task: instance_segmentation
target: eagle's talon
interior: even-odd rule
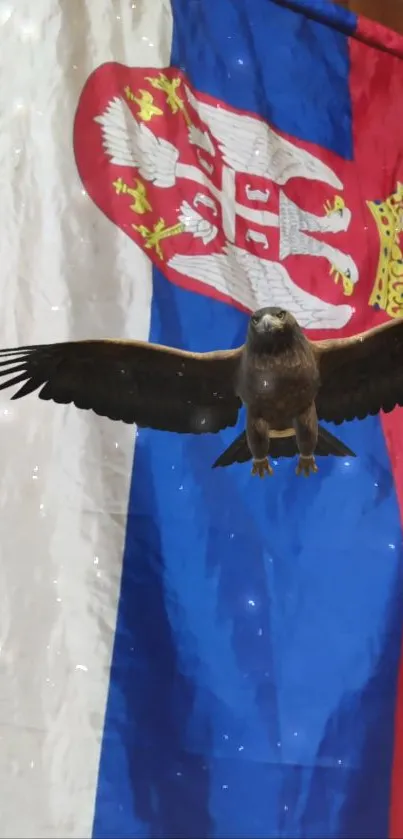
[[[299,475],[303,474],[306,478],[312,473],[318,473],[318,468],[316,464],[314,456],[305,457],[301,455],[299,458],[298,464],[296,470],[296,475]]]
[[[274,474],[273,469],[267,457],[262,460],[254,460],[252,468],[251,473],[254,476],[258,475],[260,478],[264,478],[266,474],[271,476]]]

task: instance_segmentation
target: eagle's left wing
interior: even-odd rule
[[[20,398],[39,390],[39,398],[65,404],[73,403],[78,409],[91,410],[99,415],[144,427],[174,432],[195,434],[212,433],[236,424],[241,403],[235,392],[235,379],[243,347],[232,350],[203,353],[192,353],[169,347],[138,341],[86,340],[0,350],[0,378],[0,390],[13,385],[21,386],[12,398]]]
[[[145,123],[135,117],[127,104],[122,98],[114,97],[108,104],[103,113],[95,117],[94,121],[101,126],[103,147],[112,164],[119,166],[136,168],[141,176],[147,181],[164,188],[174,186],[176,177],[175,169],[179,156],[179,152],[173,144],[163,138],[156,137]]]
[[[403,406],[403,318],[394,320],[347,339],[338,339],[311,343],[318,355],[321,383],[316,404],[319,419],[336,423],[377,414],[381,410],[388,413],[398,406]]]

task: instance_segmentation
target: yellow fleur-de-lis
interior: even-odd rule
[[[135,102],[139,106],[139,110],[136,115],[138,117],[145,122],[149,122],[153,116],[159,116],[163,114],[163,112],[158,106],[154,105],[154,99],[151,93],[148,91],[141,89],[139,91],[140,96],[135,95],[127,85],[124,92],[128,100]]]
[[[181,84],[181,79],[178,77],[169,80],[167,76],[160,72],[158,77],[146,77],[146,80],[156,89],[160,90],[165,94],[167,103],[174,115],[180,111],[183,115],[187,125],[191,125],[191,120],[187,111],[186,106],[182,98],[178,95],[177,91]]]
[[[147,198],[146,187],[139,179],[135,179],[136,187],[135,189],[130,187],[125,183],[123,182],[122,178],[118,178],[113,184],[117,194],[127,194],[134,198],[134,202],[130,205],[130,209],[139,214],[143,214],[152,210],[152,208]]]
[[[185,229],[185,225],[178,223],[167,228],[164,221],[161,217],[152,230],[143,225],[132,225],[133,229],[140,233],[144,241],[144,245],[146,249],[155,250],[156,253],[161,260],[164,258],[160,243],[163,240],[173,236],[181,234]]]

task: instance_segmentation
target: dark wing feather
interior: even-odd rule
[[[403,405],[403,319],[397,319],[348,339],[333,340],[313,343],[318,356],[321,384],[316,403],[318,418],[338,424],[345,421],[377,414],[381,409],[389,413],[394,407]]]
[[[100,415],[145,427],[183,433],[196,433],[216,432],[236,423],[240,402],[234,391],[234,381],[242,349],[196,354],[144,342],[134,342],[92,340],[23,347],[12,350],[0,350],[0,390],[18,384],[23,385],[12,398],[17,399],[39,389],[39,398],[65,404],[72,403],[80,409],[91,410]],[[7,377],[6,381],[1,382],[1,377]]]

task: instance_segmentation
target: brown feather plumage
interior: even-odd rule
[[[349,450],[337,440],[318,435],[317,418],[337,423],[393,409],[397,405],[403,405],[403,319],[395,320],[351,338],[312,342],[306,339],[292,315],[275,309],[266,309],[252,315],[245,345],[232,350],[203,353],[193,353],[140,341],[87,340],[0,350],[0,390],[16,384],[21,386],[12,398],[17,399],[39,390],[39,398],[65,404],[71,403],[80,409],[91,410],[100,415],[145,427],[181,433],[215,433],[236,423],[242,402],[247,406],[248,422],[246,451],[244,443],[231,446],[232,455],[223,454],[223,464],[247,459],[251,452],[256,460],[267,446],[268,433],[293,428],[297,440],[277,445],[290,455],[298,444],[299,451],[339,454]],[[270,328],[260,328],[263,321],[271,321]]]
[[[403,406],[403,319],[397,319],[349,338],[317,342],[312,342],[317,356],[321,383],[316,400],[316,406],[319,419],[331,421],[336,424],[356,418],[360,419],[376,414],[381,410],[389,413],[395,406]]]
[[[200,354],[187,352],[145,342],[93,340],[34,346],[0,351],[0,377],[11,377],[0,384],[0,390],[17,383],[23,385],[12,398],[17,399],[39,389],[39,398],[65,404],[72,403],[81,409],[91,410],[100,415],[145,427],[182,433],[195,433],[215,432],[236,423],[240,402],[234,390],[233,379],[239,362],[240,350]]]

